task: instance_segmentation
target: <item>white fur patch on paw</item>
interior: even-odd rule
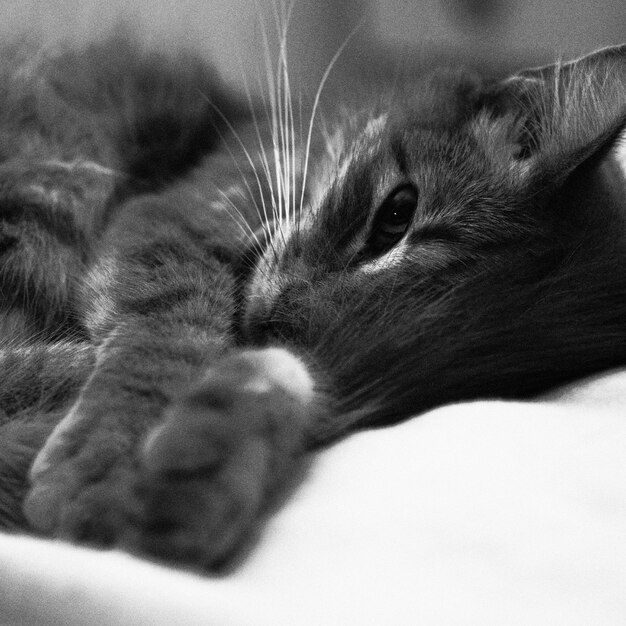
[[[268,348],[260,350],[243,352],[248,361],[257,362],[259,375],[246,382],[244,390],[259,393],[267,392],[273,387],[277,386],[282,388],[302,402],[307,403],[312,399],[314,390],[314,382],[303,362],[289,351],[281,348]]]

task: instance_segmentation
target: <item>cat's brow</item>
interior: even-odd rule
[[[408,175],[409,169],[407,155],[400,135],[397,134],[392,136],[390,143],[391,151],[392,155],[398,166],[399,171],[404,175]]]

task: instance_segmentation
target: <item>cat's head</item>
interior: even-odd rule
[[[257,263],[245,295],[243,327],[248,337],[262,342],[279,340],[302,346],[329,374],[345,405],[371,403],[383,417],[392,418],[447,399],[492,392],[508,395],[531,392],[597,364],[602,357],[589,355],[590,311],[609,305],[599,297],[609,286],[601,284],[610,262],[596,259],[604,247],[606,257],[626,249],[616,232],[624,228],[626,206],[616,218],[624,190],[597,198],[598,167],[626,124],[626,46],[603,50],[574,62],[524,72],[494,84],[458,74],[435,76],[404,96],[395,95],[384,105],[348,116],[317,168],[310,199],[299,218],[279,228]],[[626,356],[624,338],[613,351],[600,339],[597,348],[610,364],[614,351]],[[583,361],[556,371],[560,357]],[[578,298],[589,301],[566,317]]]

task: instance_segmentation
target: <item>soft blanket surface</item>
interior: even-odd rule
[[[0,624],[78,625],[83,624],[145,625],[246,624],[391,624],[624,625],[626,619],[626,370],[603,375],[560,390],[537,402],[487,401],[450,405],[391,428],[357,434],[318,455],[304,483],[273,517],[250,555],[234,573],[222,578],[208,578],[150,563],[118,552],[100,552],[32,538],[0,535]]]

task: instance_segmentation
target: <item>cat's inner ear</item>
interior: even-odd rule
[[[553,178],[567,175],[586,160],[614,143],[626,126],[626,45],[604,49],[567,64],[560,64],[524,71],[489,88],[481,100],[478,114],[474,121],[475,131],[482,143],[499,159],[505,159],[507,166],[524,174],[544,175]]]

